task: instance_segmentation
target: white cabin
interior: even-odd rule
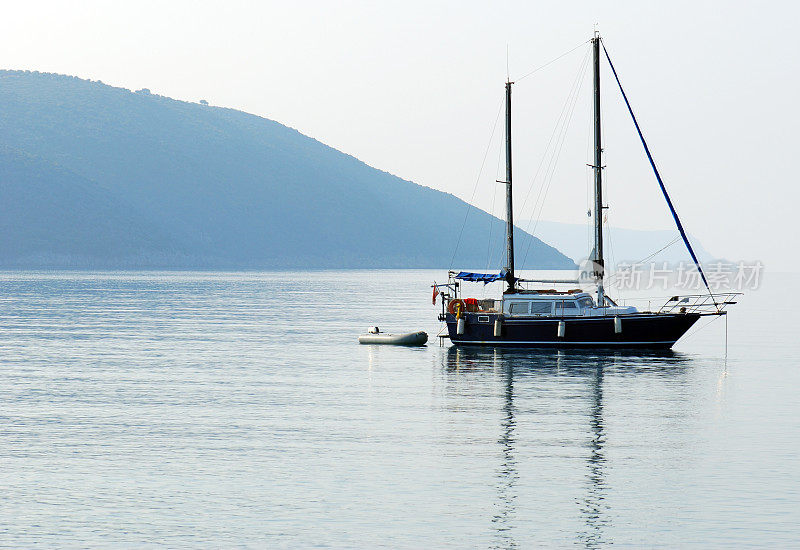
[[[585,292],[557,293],[522,292],[511,294],[504,294],[502,302],[502,311],[504,315],[513,317],[522,316],[528,317],[601,316],[633,314],[638,312],[635,307],[608,306],[604,307],[597,307],[591,295]]]

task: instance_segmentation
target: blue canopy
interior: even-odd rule
[[[467,272],[461,271],[454,277],[457,279],[474,282],[482,282],[485,284],[505,279],[506,275],[506,271],[504,270],[497,274],[490,274]]]

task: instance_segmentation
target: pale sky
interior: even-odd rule
[[[4,2],[0,26],[0,67],[76,75],[131,89],[145,88],[168,97],[234,108],[276,120],[397,176],[453,194],[500,215],[499,160],[501,119],[473,199],[473,191],[503,92],[507,52],[512,81],[589,39],[597,23],[685,226],[711,253],[732,260],[762,260],[768,271],[799,270],[796,212],[800,197],[797,174],[800,83],[797,38],[800,10],[797,2],[580,2],[403,2],[145,2]],[[616,226],[647,229],[672,228],[671,220],[613,80],[604,63],[603,96],[609,221]],[[514,85],[514,140],[516,217],[529,219],[542,179],[530,184],[589,45],[584,46]],[[541,219],[580,223],[586,221],[590,78],[586,74],[543,207]]]

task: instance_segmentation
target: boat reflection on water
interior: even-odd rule
[[[604,380],[606,376],[653,376],[680,377],[685,375],[692,362],[690,358],[670,350],[637,352],[634,356],[619,351],[541,350],[518,350],[503,348],[488,348],[450,347],[447,351],[444,365],[449,380],[458,384],[460,375],[492,373],[491,381],[500,381],[501,406],[499,439],[501,462],[497,469],[497,493],[496,512],[491,520],[498,547],[508,548],[525,545],[518,541],[518,534],[529,533],[531,526],[529,522],[524,527],[515,522],[519,498],[536,499],[536,494],[520,494],[520,475],[517,454],[521,437],[519,433],[520,410],[517,393],[525,393],[524,413],[529,415],[538,409],[530,403],[532,388],[541,386],[562,376],[582,381],[582,402],[588,405],[585,409],[585,440],[574,444],[585,449],[585,490],[575,498],[582,521],[582,529],[575,534],[576,541],[588,548],[596,548],[610,543],[604,531],[610,526],[610,511],[605,501],[609,489],[606,477],[608,467],[605,448],[607,434],[604,419]],[[555,413],[570,414],[561,409]]]

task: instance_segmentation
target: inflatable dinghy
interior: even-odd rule
[[[422,331],[398,334],[383,333],[376,327],[372,327],[367,333],[360,335],[358,339],[360,344],[375,344],[390,345],[413,346],[420,346],[425,345],[428,339],[427,333]]]

